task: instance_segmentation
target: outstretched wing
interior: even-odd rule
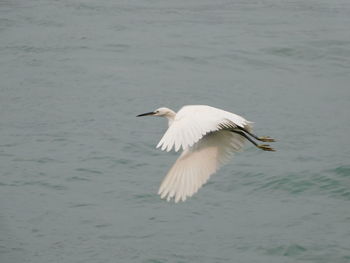
[[[245,140],[241,135],[225,130],[220,130],[206,135],[197,143],[192,147],[187,149],[183,152],[169,171],[161,184],[158,193],[162,198],[167,198],[168,201],[174,197],[176,203],[180,200],[185,201],[187,197],[189,197],[196,193],[203,184],[206,183],[210,176],[217,171],[217,169],[229,159],[233,153],[241,149]]]
[[[176,115],[175,119],[158,144],[157,148],[161,147],[161,149],[169,151],[174,147],[176,152],[181,148],[185,150],[191,147],[207,134],[225,128],[234,128],[238,126],[245,127],[251,123],[240,116],[235,114],[212,107],[203,105],[184,106]]]

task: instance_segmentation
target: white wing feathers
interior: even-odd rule
[[[199,105],[194,106],[185,106],[177,113],[175,119],[158,144],[157,148],[161,147],[161,149],[169,151],[174,147],[176,152],[181,148],[185,150],[192,146],[208,133],[215,131],[220,130],[220,125],[228,125],[232,127],[237,125],[243,127],[250,124],[247,120],[235,114],[215,108],[209,106]]]
[[[235,128],[238,126],[244,127],[250,131],[251,129],[251,123],[238,115],[208,106],[200,105],[184,106],[176,115],[170,126],[156,147],[169,151],[174,147],[176,152],[181,148],[184,150],[164,179],[159,189],[158,194],[163,198],[167,198],[168,201],[174,197],[176,203],[181,200],[184,201],[198,191],[201,186],[208,180],[211,174],[215,173],[220,166],[226,162],[233,153],[241,149],[245,141],[245,137],[224,128]]]
[[[211,174],[215,173],[217,169],[229,159],[235,151],[240,150],[243,146],[245,139],[241,136],[235,133],[229,131],[221,130],[222,131],[212,133],[205,135],[197,144],[183,152],[169,171],[161,184],[158,193],[162,198],[167,198],[168,201],[174,197],[176,203],[180,200],[185,201],[187,197],[189,197],[196,193],[203,184],[207,182]]]

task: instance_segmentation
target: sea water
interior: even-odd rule
[[[101,262],[183,263],[187,262],[282,263],[308,262],[350,263],[350,2],[346,0],[293,0],[255,0],[189,0],[183,1],[141,0],[1,0],[0,7],[0,261],[4,263]],[[177,110],[186,104],[206,104],[239,114],[254,122],[255,134],[276,138],[276,152],[264,152],[249,144],[227,165],[220,169],[198,193],[184,203],[175,204],[161,200],[157,194],[158,186],[179,154],[162,152],[154,148],[167,128],[167,121],[159,118],[135,118],[139,114],[164,106]]]

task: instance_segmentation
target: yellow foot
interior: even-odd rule
[[[274,151],[276,150],[272,148],[268,145],[265,144],[261,145],[257,145],[257,147],[265,151]]]
[[[258,140],[265,142],[274,142],[276,141],[272,138],[268,136],[261,136],[263,137],[259,137]]]

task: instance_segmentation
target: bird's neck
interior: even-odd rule
[[[163,116],[166,117],[168,120],[168,126],[170,127],[172,124],[175,118],[176,114],[174,111],[170,110],[169,111],[166,115]]]

